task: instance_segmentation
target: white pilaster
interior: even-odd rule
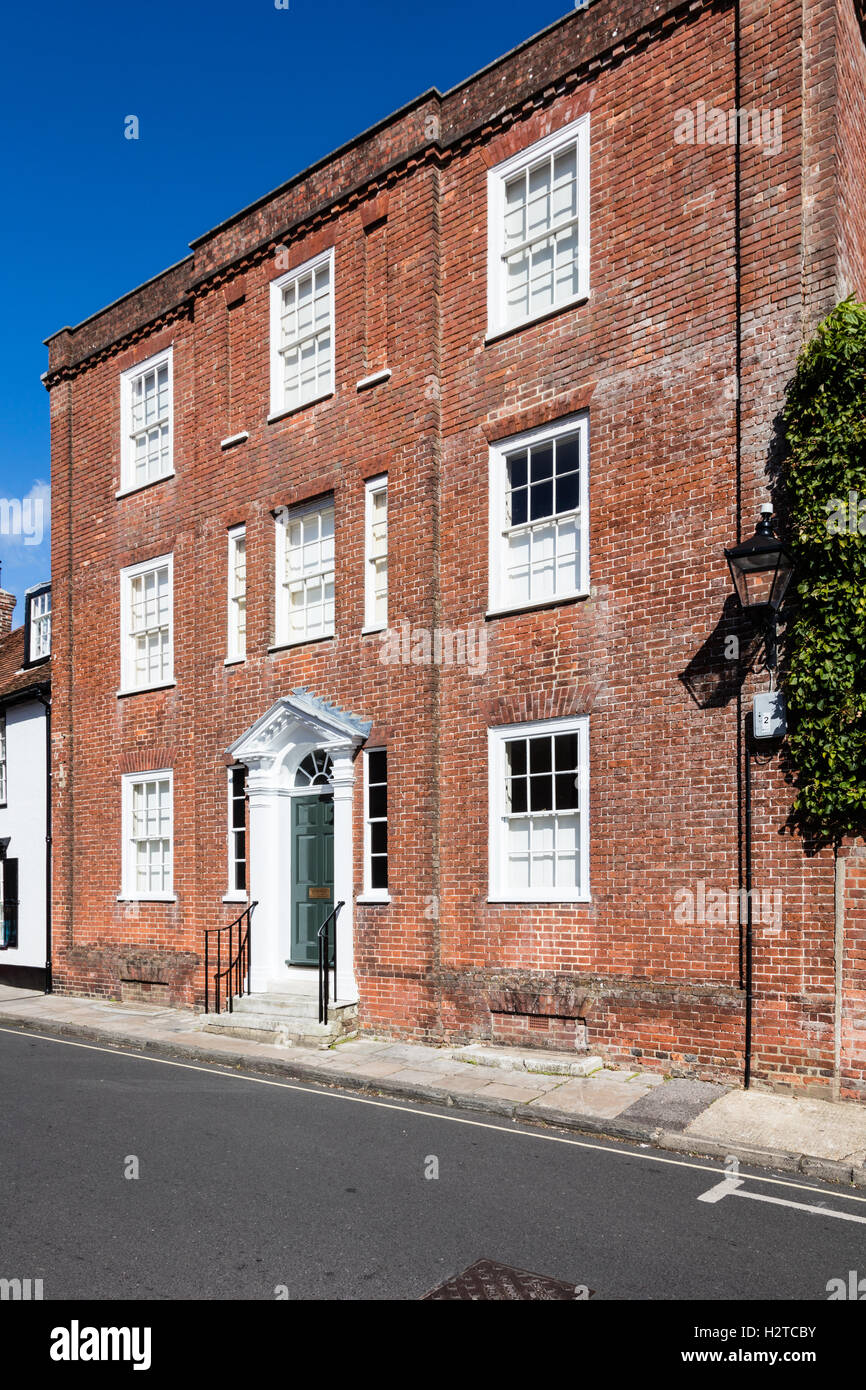
[[[344,905],[337,917],[337,972],[335,988],[338,1003],[355,1003],[359,997],[354,972],[354,949],[353,916],[354,887],[353,874],[354,855],[352,818],[354,775],[351,746],[340,749],[331,749],[333,769],[334,823],[334,902],[344,901]]]
[[[279,976],[281,968],[281,911],[285,911],[290,893],[288,858],[290,800],[280,782],[279,760],[272,758],[255,759],[257,766],[249,765],[248,787],[250,831],[250,898],[257,903],[252,920],[252,961],[250,987],[253,992],[265,992],[270,982]]]

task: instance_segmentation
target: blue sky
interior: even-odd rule
[[[39,378],[48,363],[43,339],[66,324],[73,325],[185,255],[191,240],[431,86],[447,89],[573,8],[567,0],[440,0],[434,5],[289,0],[289,9],[277,9],[274,0],[149,0],[148,5],[47,0],[39,5],[10,5],[4,12],[4,71],[0,94],[0,184],[5,202],[0,265],[4,325],[0,342],[0,499],[45,498],[50,475],[48,396]],[[18,594],[50,574],[48,519],[40,546],[9,537],[0,511],[2,586]],[[140,140],[124,139],[124,118],[139,117]],[[37,512],[30,511],[30,535],[35,539]]]

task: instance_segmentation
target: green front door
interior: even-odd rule
[[[317,934],[319,928],[333,909],[333,796],[328,794],[292,798],[292,829],[291,964],[316,964],[318,959]]]

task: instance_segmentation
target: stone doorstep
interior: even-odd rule
[[[498,1068],[502,1070],[570,1077],[587,1077],[605,1068],[601,1057],[542,1050],[525,1052],[510,1048],[494,1048],[478,1044],[471,1045],[447,1050],[452,1059],[467,1064]],[[637,1073],[617,1073],[618,1078],[624,1079]]]
[[[338,1041],[344,1041],[354,1036],[357,1011],[356,1006],[333,1007],[327,1024],[320,1024],[317,1017],[300,1015],[284,1010],[271,1009],[266,1012],[240,1009],[236,1006],[233,1012],[200,1016],[196,1030],[211,1035],[219,1035],[288,1047],[303,1045],[318,1048],[328,1048]]]

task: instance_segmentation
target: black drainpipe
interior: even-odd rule
[[[742,237],[741,214],[741,153],[739,135],[739,115],[737,115],[737,138],[734,145],[734,243],[735,265],[735,363],[736,385],[735,408],[736,528],[737,542],[742,541]],[[748,711],[742,721],[745,765],[744,792],[745,811],[744,862],[746,896],[746,920],[744,974],[745,994],[744,1088],[749,1089],[751,1075],[753,996],[752,820],[751,799],[751,738],[750,717]],[[741,0],[734,1],[734,101],[737,114],[741,108]],[[739,741],[742,710],[742,696],[738,691],[737,704],[737,732]],[[740,762],[738,747],[737,752],[738,782]],[[741,913],[737,931],[742,932]]]
[[[746,907],[745,976],[745,1030],[744,1053],[744,1089],[750,1088],[751,1074],[753,994],[752,983],[753,935],[752,870],[752,806],[751,789],[752,743],[751,718],[747,711],[744,721],[745,785],[745,873]]]

